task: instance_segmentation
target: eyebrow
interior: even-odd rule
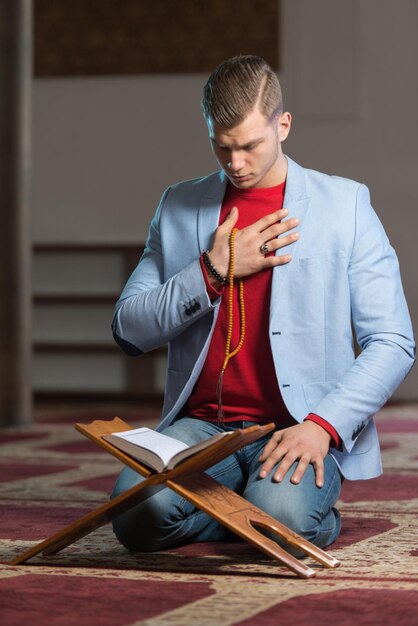
[[[235,147],[235,149],[239,150],[248,149],[248,148],[257,146],[259,144],[265,140],[262,138],[258,138],[251,141],[244,145]],[[209,140],[214,144],[215,144],[220,148],[230,148],[230,146],[226,146],[217,142],[212,136]]]

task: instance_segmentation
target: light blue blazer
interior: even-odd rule
[[[381,473],[380,451],[373,416],[390,397],[409,371],[414,361],[415,348],[410,320],[402,288],[397,258],[370,203],[368,190],[363,184],[302,168],[289,158],[284,205],[290,216],[300,218],[300,239],[285,249],[293,255],[291,263],[273,268],[269,333],[276,374],[284,402],[292,416],[300,423],[312,411],[331,423],[341,437],[343,449],[330,451],[347,479],[371,478]],[[167,426],[178,416],[189,396],[202,369],[221,301],[211,302],[207,294],[199,263],[200,254],[211,247],[227,182],[222,171],[206,177],[180,183],[166,189],[151,225],[145,251],[117,303],[112,326],[115,338],[128,354],[142,354],[169,342],[168,365],[163,415],[159,428]],[[353,331],[362,353],[355,359]]]

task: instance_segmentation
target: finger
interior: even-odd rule
[[[302,456],[298,463],[296,468],[291,478],[291,482],[294,484],[299,484],[303,477],[308,466],[310,461],[309,456]]]
[[[296,227],[300,224],[300,220],[297,218],[294,218],[279,222],[279,224],[275,223],[267,228],[261,233],[264,241],[268,241],[274,239],[279,236],[291,230]]]
[[[299,239],[300,236],[299,233],[292,233],[286,236],[274,239],[268,242],[268,247],[270,252],[273,252],[286,246],[291,244]]]
[[[265,257],[264,265],[263,269],[271,268],[285,264],[289,263],[292,259],[292,255],[288,254],[284,255],[276,256]]]
[[[324,468],[323,459],[319,458],[319,459],[313,461],[312,463],[314,467],[315,471],[316,481],[316,485],[318,488],[322,488],[324,484]]]
[[[296,459],[293,454],[288,453],[283,458],[274,474],[273,479],[276,482],[281,482],[289,470],[293,465]]]
[[[299,233],[293,233],[290,235],[277,239],[271,240],[260,245],[259,249],[261,253],[265,256],[274,252],[279,249],[291,244],[299,239]]]
[[[284,218],[288,213],[288,209],[281,209],[265,216],[256,221],[253,225],[257,230],[259,232],[263,232],[263,231]]]
[[[277,447],[281,440],[281,436],[280,431],[275,431],[264,448],[258,460],[262,462],[267,459],[270,455]]]
[[[260,478],[265,478],[278,463],[287,455],[289,454],[289,450],[283,449],[278,446],[268,457],[265,461],[260,469],[259,474]]]

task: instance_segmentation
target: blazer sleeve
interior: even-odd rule
[[[127,283],[116,305],[112,325],[113,334],[116,341],[126,353],[133,356],[147,352],[163,345],[172,340],[200,318],[216,307],[217,302],[211,302],[208,296],[198,257],[180,271],[166,279],[165,274],[169,260],[164,260],[164,252],[161,241],[161,222],[170,188],[163,195],[150,227],[143,256]]]
[[[355,233],[348,271],[353,327],[361,352],[347,372],[333,390],[315,407],[315,412],[332,425],[341,438],[348,453],[372,416],[385,404],[408,373],[415,360],[415,346],[411,323],[401,283],[398,260],[380,222],[371,206],[368,188],[361,184],[357,193]]]

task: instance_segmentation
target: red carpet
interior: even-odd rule
[[[410,626],[418,622],[418,407],[385,408],[377,417],[386,474],[371,481],[345,483],[340,504],[343,520],[342,535],[330,550],[343,563],[337,571],[319,568],[316,578],[304,582],[243,543],[197,544],[155,554],[129,554],[115,540],[110,527],[104,527],[54,556],[37,557],[24,566],[12,567],[7,564],[13,557],[105,501],[120,467],[118,462],[86,440],[71,427],[70,420],[48,419],[25,431],[0,431],[1,456],[0,463],[0,623],[5,626],[44,626],[70,626],[199,625],[275,626],[280,624],[317,626],[327,624],[343,626],[389,625]]]

